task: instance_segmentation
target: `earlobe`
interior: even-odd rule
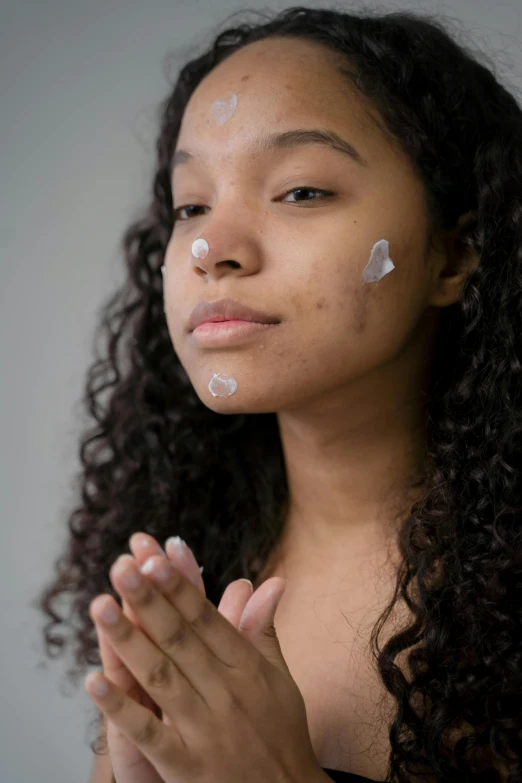
[[[478,212],[470,211],[460,217],[454,229],[450,231],[446,231],[442,237],[443,250],[440,261],[435,271],[436,275],[433,293],[428,304],[438,307],[447,307],[459,301],[466,281],[478,266],[481,257],[473,248],[468,238],[475,225]]]

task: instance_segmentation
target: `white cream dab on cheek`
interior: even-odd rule
[[[202,259],[206,257],[209,251],[209,246],[205,239],[199,238],[193,242],[192,247],[192,255],[197,258]]]
[[[224,397],[232,395],[237,389],[238,385],[236,380],[229,376],[215,373],[211,379],[208,386],[209,390],[214,397]]]
[[[365,282],[374,282],[378,281],[387,274],[392,271],[395,267],[388,254],[389,250],[389,245],[388,241],[384,239],[377,242],[372,249],[369,261],[362,273],[362,280]]]
[[[214,121],[218,126],[222,125],[232,117],[237,107],[238,97],[236,93],[228,93],[226,98],[221,98],[217,99],[212,103],[211,110],[211,114]]]

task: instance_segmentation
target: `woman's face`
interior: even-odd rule
[[[201,401],[210,408],[221,413],[272,412],[296,409],[326,395],[346,394],[347,389],[371,372],[378,384],[379,370],[404,353],[410,343],[420,347],[412,353],[412,362],[426,360],[422,337],[435,310],[430,306],[442,257],[426,248],[428,226],[423,186],[405,155],[382,133],[367,113],[373,110],[337,72],[322,47],[301,40],[279,38],[253,43],[230,56],[201,82],[186,108],[176,149],[190,152],[194,156],[177,164],[171,177],[176,221],[164,262],[165,313],[173,346]],[[280,320],[247,338],[220,345],[199,344],[188,330],[189,313],[200,300],[212,302],[227,296]],[[364,164],[345,153],[313,143],[254,151],[253,146],[270,135],[298,129],[317,129],[333,132],[356,149]],[[374,246],[384,239],[394,268],[369,283],[363,275]],[[192,255],[194,240],[206,241],[209,253],[202,259]],[[215,375],[236,380],[219,383]],[[322,196],[317,188],[333,194]]]

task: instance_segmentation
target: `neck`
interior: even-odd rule
[[[418,479],[423,469],[426,429],[425,394],[421,392],[422,370],[408,374],[405,367],[379,368],[379,377],[368,375],[354,386],[332,394],[297,410],[280,412],[278,418],[289,489],[289,509],[281,544],[285,557],[310,553],[329,554],[346,544],[374,549],[377,541],[384,543],[394,531],[394,523],[420,495],[424,487],[409,487],[410,481]]]

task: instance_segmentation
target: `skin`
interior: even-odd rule
[[[458,301],[464,281],[478,259],[464,256],[455,242],[466,215],[453,232],[436,235],[431,248],[424,187],[408,158],[383,129],[375,109],[338,73],[329,51],[309,41],[276,38],[250,44],[224,61],[200,83],[186,108],[177,145],[199,157],[174,169],[172,179],[174,209],[192,204],[199,208],[176,211],[176,223],[166,252],[164,289],[166,317],[173,346],[200,399],[211,409],[221,414],[276,412],[286,461],[291,504],[280,548],[289,582],[282,604],[292,592],[292,575],[307,567],[309,576],[325,564],[345,561],[347,546],[358,560],[381,548],[389,531],[396,487],[418,469],[425,436],[424,396],[441,309]],[[186,330],[190,312],[199,300],[213,301],[227,295],[281,319],[281,323],[238,345],[211,348],[194,345]],[[342,154],[313,145],[253,155],[248,148],[255,139],[275,131],[317,127],[332,130],[353,145],[369,164],[363,167]],[[377,282],[366,283],[360,278],[375,243],[386,238],[396,268]],[[232,92],[239,97],[233,116],[219,128],[211,119],[212,102]],[[229,397],[213,397],[207,386],[214,373],[224,373],[238,380],[238,390]],[[202,236],[211,248],[204,259],[191,258],[192,242]],[[292,187],[333,190],[333,198],[312,192],[288,194]]]
[[[190,581],[164,557],[156,555],[148,559],[141,574],[134,556],[125,554],[111,567],[111,581],[114,588],[130,607],[142,628],[126,617],[112,596],[97,596],[89,607],[99,637],[104,636],[126,667],[162,710],[168,724],[126,691],[99,673],[89,674],[85,681],[86,689],[111,724],[143,754],[126,770],[113,759],[116,780],[145,783],[176,783],[181,779],[242,781],[247,773],[253,783],[269,780],[310,783],[320,783],[327,778],[316,759],[309,736],[304,702],[285,662],[273,624],[277,602],[272,595],[269,625],[254,644],[236,630]],[[239,626],[250,632],[256,627],[248,605],[241,617]],[[135,777],[137,766],[143,767],[144,758],[150,766]],[[102,684],[105,691],[96,690]]]
[[[274,599],[281,591],[280,579],[267,579],[253,595],[251,586],[243,580],[237,580],[229,584],[225,590],[217,610],[237,630],[256,647],[261,649],[260,641],[273,616]],[[135,743],[105,714],[102,731],[107,737],[109,755],[96,756],[91,782],[109,781],[113,772],[117,780],[123,779],[128,783],[162,783],[162,779],[152,764]],[[127,696],[156,714],[168,725],[169,717],[160,713],[154,701],[127,666],[111,643],[102,626],[96,625],[103,673],[121,692],[121,697]],[[174,546],[168,546],[165,552],[156,540],[148,534],[139,532],[130,537],[129,546],[136,565],[141,568],[150,557],[158,554],[169,560],[182,575],[193,583],[204,596],[206,595],[204,583],[196,560],[189,547],[184,554]],[[122,608],[125,616],[140,629],[145,627],[123,593],[122,598]],[[130,567],[127,563],[123,572]],[[98,703],[99,708],[103,710],[103,705]],[[93,599],[92,606],[99,599]]]
[[[200,205],[178,215],[164,262],[165,313],[173,346],[199,397],[209,408],[221,414],[271,412],[277,413],[292,503],[272,573],[289,577],[278,615],[304,582],[324,578],[326,559],[333,574],[336,565],[350,561],[353,570],[385,545],[399,488],[419,467],[425,435],[424,397],[441,309],[458,301],[466,278],[479,259],[462,256],[456,242],[464,215],[453,232],[437,235],[430,247],[424,186],[408,159],[382,128],[374,108],[339,75],[329,51],[308,41],[274,39],[249,45],[220,64],[196,89],[186,109],[177,146],[200,157],[175,169],[172,180],[174,207]],[[187,333],[189,313],[199,300],[214,301],[226,295],[278,317],[282,323],[239,345],[209,348],[196,347]],[[311,145],[253,155],[248,146],[257,138],[273,132],[307,127],[329,129],[350,142],[368,162],[364,167],[334,151]],[[248,604],[251,621],[248,637],[255,645],[270,615],[269,581],[252,595],[244,581],[230,584],[218,609],[238,629],[243,611]],[[99,633],[105,671],[122,690],[145,699],[145,694]],[[375,242],[386,238],[395,269],[377,282],[365,283],[360,279]],[[213,397],[207,386],[215,372],[236,378],[238,390],[230,397]],[[212,103],[233,93],[239,98],[232,116],[220,126],[212,119]],[[112,743],[119,750],[122,767],[133,767],[140,753],[115,732]],[[140,566],[150,551],[140,535],[129,546]],[[200,237],[210,244],[205,259],[192,259],[191,244]],[[181,572],[198,577],[197,563],[178,563]],[[154,780],[154,773],[144,765],[137,778]],[[288,192],[297,187],[312,188],[308,193]],[[129,605],[125,606],[128,618],[138,622]],[[316,187],[336,193],[322,198]]]

